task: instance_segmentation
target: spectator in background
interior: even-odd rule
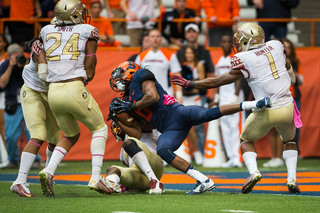
[[[207,19],[210,19],[210,22],[207,23],[208,28],[208,32],[209,46],[212,47],[219,47],[221,39],[223,35],[233,35],[233,25],[235,25],[239,22],[240,18],[239,14],[240,8],[238,0],[219,1],[215,0],[202,0],[202,6],[205,12]],[[225,21],[230,18],[233,21]]]
[[[111,23],[110,22],[107,18],[100,16],[100,14],[102,11],[102,6],[100,1],[98,0],[93,0],[90,7],[91,22],[90,24],[98,29],[100,38],[98,42],[98,46],[120,46],[121,42],[115,40]]]
[[[195,12],[191,9],[186,8],[186,0],[175,0],[175,3],[176,7],[173,11],[167,12],[164,15],[162,21],[162,33],[168,42],[170,46],[180,48],[183,44],[185,42],[184,29],[189,23],[185,22],[174,22],[171,20],[181,18],[189,19],[195,18]],[[169,33],[166,33],[166,29],[169,25]]]
[[[235,167],[242,167],[242,163],[240,161],[240,128],[239,130],[240,114],[236,113],[230,115],[224,116],[220,118],[220,125],[222,137],[226,153],[229,160],[220,166],[224,168]],[[241,80],[237,80],[236,82],[218,87],[218,92],[215,96],[215,104],[223,105],[237,103],[244,100],[239,100],[239,96],[241,88]],[[221,47],[223,51],[223,54],[215,65],[216,75],[222,75],[229,72],[231,68],[231,58],[234,54],[232,52],[232,47],[233,37],[229,35],[223,35],[221,41]]]
[[[129,61],[135,62],[136,59],[139,54],[144,51],[148,49],[149,47],[150,49],[150,45],[149,36],[147,32],[144,32],[142,35],[140,42],[140,52],[131,56],[126,60]]]
[[[39,0],[26,0],[22,1],[12,0],[10,2],[10,18],[15,19],[30,19],[34,17],[41,17],[42,15],[40,4]],[[9,30],[11,35],[12,41],[10,42],[14,43],[18,43],[22,45],[27,41],[31,40],[34,36],[34,24],[26,21],[24,22],[11,22],[9,26]]]
[[[126,13],[123,11],[120,5],[120,1],[122,0],[104,0],[106,9],[108,14],[108,17],[111,18],[124,18],[126,17]],[[115,34],[126,34],[126,22],[112,22],[112,24],[113,30]]]
[[[187,46],[184,51],[181,63],[181,69],[182,67],[181,75],[188,80],[201,80],[205,78],[205,71],[203,63],[199,61],[198,52],[199,51],[192,46]],[[196,132],[194,127],[192,127],[189,132],[187,138],[189,144],[192,144],[193,150],[193,155],[196,165],[202,165],[203,161],[203,150],[200,151],[198,143]],[[186,106],[194,105],[201,106],[201,100],[200,93],[199,89],[183,88],[183,104]],[[203,146],[200,147],[203,148]]]
[[[174,96],[173,88],[170,83],[169,78],[170,74],[180,75],[181,67],[179,62],[175,54],[165,48],[161,48],[162,39],[161,32],[157,29],[152,29],[149,33],[150,48],[139,54],[135,61],[138,64],[142,67],[144,67],[151,71],[155,76],[157,80],[163,88],[169,95]],[[182,101],[182,87],[177,87],[175,97],[180,104]]]
[[[0,130],[1,138],[4,144],[4,147],[6,147],[5,132],[5,121],[4,117],[5,111],[5,93],[3,88],[0,88]],[[0,66],[5,59],[7,55],[7,52],[6,52],[8,44],[6,37],[2,34],[0,34]],[[4,159],[2,155],[1,157],[1,162],[0,167],[6,166],[9,162],[8,159]]]
[[[299,3],[299,0],[247,0],[248,5],[254,5],[256,8],[257,14],[257,18],[291,18],[291,9],[297,7]],[[265,33],[265,40],[266,42],[270,40],[271,35],[274,35],[275,38],[281,39],[286,37],[287,33],[287,22],[259,22],[259,25],[264,29]]]
[[[27,61],[23,55],[21,46],[15,43],[16,44],[11,44],[8,48],[8,53],[7,58],[0,66],[0,88],[4,88],[5,94],[5,128],[6,142],[8,154],[8,158],[10,162],[6,168],[18,168],[18,164],[20,155],[19,150],[17,145],[17,141],[24,131],[26,132],[28,140],[29,140],[29,134],[24,124],[22,127],[22,124],[24,121],[20,100],[19,92],[23,84],[22,73],[23,68]],[[40,161],[40,159],[37,160]]]
[[[161,0],[148,0],[149,1],[143,0],[121,0],[120,5],[124,12],[125,10],[127,21],[128,19],[127,26],[127,34],[129,35],[130,39],[130,46],[133,47],[138,47],[141,36],[142,33],[144,29],[152,29],[154,25],[154,22],[149,21],[149,20],[154,18],[154,15],[155,1],[157,1],[159,9],[163,6]]]
[[[195,48],[198,52],[199,62],[203,63],[204,64],[205,70],[205,76],[208,77],[213,77],[214,71],[214,67],[210,53],[208,50],[206,50],[204,46],[199,44],[198,41],[199,33],[199,29],[198,25],[194,24],[190,24],[185,27],[185,37],[187,42],[187,46],[191,46]],[[195,127],[196,131],[199,148],[199,149],[202,153],[204,149],[205,136],[203,123]],[[204,107],[207,102],[206,93],[207,95],[207,91],[206,89],[202,89],[200,90],[201,98],[201,105]],[[184,50],[185,52],[186,46],[183,46],[182,48],[177,51],[177,56],[180,62],[182,61],[183,55]]]

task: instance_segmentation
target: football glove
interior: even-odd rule
[[[178,85],[184,88],[186,88],[190,87],[190,80],[188,80],[182,77],[175,75],[174,75],[170,77],[170,82],[174,84],[174,85]]]
[[[266,98],[263,98],[257,101],[256,106],[256,107],[260,109],[265,108],[270,108],[271,106],[271,101],[269,97],[264,97]]]
[[[117,114],[127,111],[133,111],[135,108],[135,104],[131,103],[132,102],[122,100],[119,98],[114,98],[111,102],[109,108],[110,112],[113,111],[117,113]]]

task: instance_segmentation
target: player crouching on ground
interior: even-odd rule
[[[164,170],[163,161],[156,153],[157,141],[153,133],[151,128],[146,127],[146,125],[141,125],[138,121],[133,121],[135,127],[130,127],[123,124],[124,122],[119,121],[117,118],[113,118],[113,121],[111,125],[111,131],[118,141],[123,141],[120,156],[120,160],[129,168],[118,166],[112,166],[107,168],[107,175],[106,179],[113,183],[122,184],[128,191],[136,190],[143,192],[149,189],[149,194],[162,194],[165,190],[162,183],[159,180],[162,176]],[[111,102],[110,107],[110,113],[114,114]],[[130,136],[125,139],[125,132]],[[140,140],[136,139],[140,137]]]

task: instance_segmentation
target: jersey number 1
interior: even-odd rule
[[[276,79],[280,78],[279,74],[278,76],[277,68],[276,68],[274,59],[271,53],[270,52],[264,55],[268,58],[269,63],[272,73],[272,74],[275,80]]]
[[[78,49],[79,38],[79,34],[77,33],[73,33],[63,48],[62,53],[62,55],[71,55],[73,56],[69,59],[72,60],[77,60],[80,54],[80,52]],[[60,45],[61,47],[61,42],[62,34],[60,33],[48,33],[46,37],[46,41],[48,41],[52,39],[55,39],[55,41],[46,51],[46,56],[49,61],[60,61],[60,55],[58,55],[50,56],[52,52],[56,50]]]

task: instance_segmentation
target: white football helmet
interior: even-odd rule
[[[55,25],[62,25],[83,24],[86,20],[88,16],[88,11],[85,5],[80,2],[82,1],[76,0],[60,0],[56,5],[54,9],[55,16],[57,20],[55,21]]]
[[[241,52],[260,47],[262,45],[264,45],[265,35],[264,31],[258,24],[252,23],[245,23],[238,28],[236,33],[234,35],[234,46],[236,46],[238,51]]]

